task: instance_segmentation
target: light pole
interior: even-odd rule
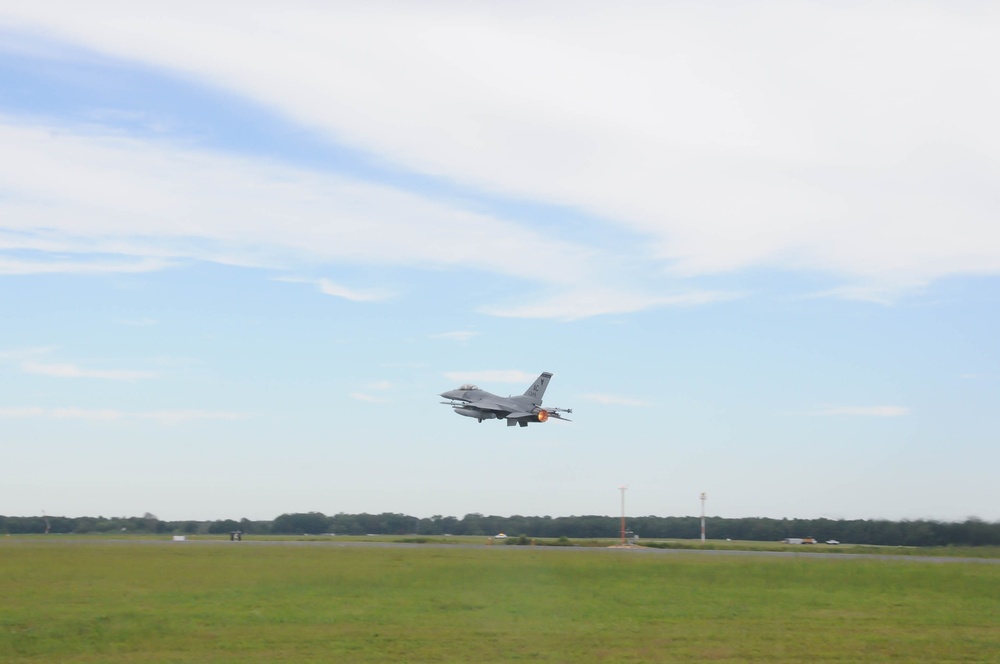
[[[621,529],[620,533],[621,537],[621,544],[625,545],[626,542],[625,537],[625,492],[628,486],[623,486],[619,487],[621,494]]]
[[[700,496],[701,504],[701,542],[704,544],[706,540],[705,525],[705,503],[707,496],[706,492],[701,492]]]

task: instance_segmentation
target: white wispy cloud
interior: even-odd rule
[[[9,250],[30,249],[46,253],[29,265],[8,259],[8,272],[45,271],[44,263],[59,271],[102,269],[155,269],[181,257],[239,265],[278,268],[305,260],[395,265],[474,268],[548,282],[566,282],[585,274],[589,250],[566,241],[544,238],[532,229],[379,184],[242,157],[237,158],[167,143],[126,138],[115,133],[54,125],[24,123],[0,116],[0,139],[8,158],[0,162],[0,182],[11,194],[0,201],[5,230],[3,247]],[[328,280],[312,280],[313,284],[331,295],[361,300],[384,298],[385,293],[348,288]],[[65,254],[101,255],[104,261],[66,261]]]
[[[46,412],[45,409],[38,407],[4,407],[0,409],[0,418],[9,419],[31,418],[44,416]]]
[[[57,346],[14,349],[0,352],[0,362],[7,361],[16,364],[24,373],[59,378],[91,378],[124,381],[133,381],[154,378],[158,376],[157,372],[138,370],[93,368],[83,367],[76,363],[56,362],[46,361],[46,357],[59,350]]]
[[[134,260],[122,259],[103,259],[72,261],[62,260],[40,260],[32,261],[8,259],[0,256],[0,275],[78,274],[142,273],[161,270],[171,266],[169,261],[154,259],[138,259]]]
[[[97,421],[115,421],[125,419],[128,415],[123,411],[112,409],[93,409],[73,407],[66,407],[62,408],[54,408],[48,411],[47,415],[54,419],[75,419]]]
[[[276,277],[276,281],[292,283],[304,283],[316,286],[321,293],[357,302],[371,302],[389,299],[393,295],[386,290],[358,289],[349,287],[339,284],[327,279],[310,279],[294,277]]]
[[[588,393],[580,396],[585,400],[605,405],[616,405],[642,407],[647,407],[651,405],[648,401],[625,396],[601,393]]]
[[[925,281],[918,282],[914,281],[903,282],[884,280],[880,283],[868,285],[846,285],[809,294],[805,297],[812,298],[833,298],[866,302],[883,305],[891,305],[898,299],[901,293],[916,291],[926,285]]]
[[[530,16],[488,4],[420,6],[374,1],[345,12],[341,6],[293,4],[233,13],[226,4],[193,10],[183,2],[150,10],[97,0],[83,13],[64,3],[14,3],[0,10],[0,21],[22,32],[174,72],[251,100],[389,164],[493,194],[578,210],[645,239],[662,272],[680,279],[757,268],[821,272],[850,284],[827,295],[888,299],[946,276],[1000,273],[996,161],[1000,158],[1000,87],[991,65],[1000,59],[1000,16],[933,3],[882,6],[764,2],[722,16],[707,6],[645,3],[612,9],[601,3],[536,2]],[[594,273],[605,251],[376,185],[154,144],[90,135],[66,127],[14,126],[9,120],[0,127],[5,152],[0,183],[15,194],[0,209],[3,218],[18,218],[28,234],[52,228],[78,251],[98,251],[113,244],[133,259],[165,260],[185,256],[283,267],[291,257],[480,269],[531,279],[544,286],[601,283]],[[580,295],[526,305],[484,306],[492,315],[573,318],[677,304],[676,299],[645,295],[589,301]],[[204,242],[196,251],[182,247],[181,237]]]
[[[810,414],[821,416],[861,416],[884,417],[899,417],[909,415],[911,411],[906,407],[898,406],[883,405],[879,406],[828,406],[815,410]]]
[[[391,297],[389,293],[378,291],[362,291],[346,287],[332,282],[326,279],[322,279],[319,283],[320,291],[326,294],[354,301],[371,301],[382,300]]]
[[[87,369],[74,364],[62,363],[47,363],[31,361],[21,362],[21,369],[26,373],[61,378],[93,378],[113,380],[130,381],[153,378],[157,376],[156,372],[129,370],[103,369]]]
[[[723,292],[695,291],[671,295],[658,295],[620,289],[595,287],[590,289],[571,289],[546,298],[535,300],[529,299],[510,305],[483,305],[479,310],[483,313],[499,317],[522,318],[551,318],[569,321],[600,315],[633,313],[659,307],[676,307],[695,306],[734,299],[738,294]]]
[[[58,350],[58,346],[38,346],[36,347],[26,347],[0,351],[0,361],[14,361],[16,362],[29,360],[36,357],[43,356]]]

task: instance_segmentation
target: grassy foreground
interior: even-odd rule
[[[855,662],[996,662],[1000,656],[1000,565],[855,559],[775,558],[674,553],[517,547],[399,547],[189,542],[42,542],[9,540],[0,544],[0,662],[666,662],[679,661],[758,662],[826,661]]]

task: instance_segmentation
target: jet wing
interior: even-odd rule
[[[511,411],[513,407],[511,404],[505,404],[498,401],[483,399],[484,400],[473,401],[464,405],[464,407],[469,408],[493,412],[502,412],[506,413]]]

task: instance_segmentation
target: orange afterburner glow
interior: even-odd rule
[[[537,415],[538,422],[545,422],[549,418],[549,414],[545,409],[540,409]]]

